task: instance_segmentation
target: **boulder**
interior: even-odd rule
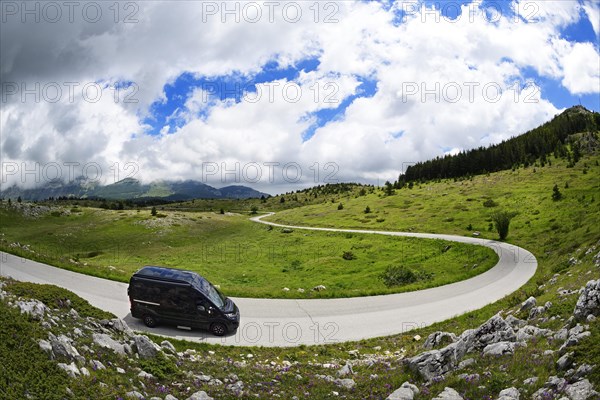
[[[350,362],[346,362],[346,363],[341,369],[337,371],[337,375],[340,377],[347,376],[345,375],[350,375],[354,374],[353,367],[352,369],[352,365]]]
[[[426,340],[423,346],[427,349],[431,349],[452,343],[457,341],[458,337],[453,333],[437,331],[429,335]]]
[[[589,281],[583,289],[577,301],[574,312],[574,317],[579,320],[583,320],[589,315],[600,316],[600,280]]]
[[[486,346],[483,350],[483,356],[492,356],[513,355],[516,344],[514,342],[510,342],[502,341],[504,342],[493,343]]]
[[[41,320],[48,309],[45,304],[37,300],[31,300],[27,301],[17,301],[15,304],[20,310],[21,313],[29,314],[33,319],[37,320]]]
[[[355,387],[356,385],[355,381],[352,379],[347,378],[341,379],[339,378],[334,380],[334,383],[338,386],[342,387],[349,390]]]
[[[570,368],[574,361],[573,358],[574,354],[573,352],[569,352],[560,357],[557,362],[557,370],[560,371],[564,371]]]
[[[465,342],[467,352],[475,350],[480,350],[487,346],[487,345],[504,341],[515,341],[516,337],[511,325],[507,322],[498,314],[497,314],[473,331],[465,336],[461,335],[461,338],[458,343]]]
[[[166,350],[172,353],[172,354],[176,354],[177,353],[175,348],[172,343],[167,340],[163,340],[160,345],[162,349]]]
[[[568,397],[572,400],[578,400],[597,399],[600,394],[594,390],[592,384],[586,379],[577,382],[566,386],[565,391]]]
[[[48,354],[50,359],[54,359],[54,356],[52,346],[48,341],[42,339],[38,341],[38,346],[39,344],[40,349]]]
[[[114,340],[110,335],[102,333],[94,333],[92,336],[94,343],[103,348],[106,348],[111,350],[118,354],[122,355],[126,354],[123,344]]]
[[[143,359],[154,358],[158,353],[160,351],[160,347],[152,341],[145,335],[137,335],[133,337],[138,354]]]
[[[396,390],[387,397],[386,400],[413,400],[415,395],[419,393],[418,387],[408,382],[404,382],[401,387]]]
[[[49,333],[49,341],[52,348],[52,352],[55,357],[63,357],[68,359],[73,360],[81,356],[78,351],[72,344],[72,340],[67,337],[60,334],[58,338],[51,333]]]
[[[531,296],[521,304],[520,311],[527,311],[533,308],[533,307],[537,305],[537,301],[536,301],[535,297]]]
[[[519,400],[520,396],[520,395],[519,391],[514,387],[513,387],[502,390],[499,394],[498,400]]]
[[[552,331],[548,329],[541,329],[535,326],[527,325],[518,330],[516,334],[516,341],[524,341],[529,340],[533,337],[540,337],[544,336],[546,337],[552,334]]]
[[[58,367],[64,370],[71,378],[75,378],[80,375],[80,372],[78,368],[75,363],[76,362],[73,362],[69,364],[62,363],[58,363]]]
[[[432,399],[434,400],[463,400],[463,397],[455,390],[451,388],[447,387],[446,387],[443,392],[442,392],[436,397]]]
[[[98,360],[90,360],[90,362],[89,362],[93,370],[101,370],[106,369],[106,368],[103,363]]]
[[[531,309],[529,313],[528,319],[534,319],[545,313],[547,309],[543,306],[539,306]]]
[[[434,378],[443,376],[455,368],[462,357],[462,352],[457,350],[457,343],[453,343],[439,350],[433,350],[422,353],[414,357],[407,359],[406,363],[411,370],[419,373],[424,378],[431,382]]]
[[[517,329],[522,327],[526,325],[526,321],[520,319],[513,316],[514,315],[508,315],[505,320],[513,329]]]
[[[205,391],[199,391],[194,393],[189,397],[185,400],[213,400],[213,398],[208,395]]]

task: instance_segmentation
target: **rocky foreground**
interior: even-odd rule
[[[598,373],[598,366],[575,362],[572,349],[590,334],[590,326],[600,314],[600,280],[591,280],[577,292],[566,292],[561,295],[579,295],[571,315],[557,331],[537,326],[558,317],[552,315],[553,305],[549,302],[539,306],[533,296],[528,299],[517,309],[497,314],[478,327],[456,334],[449,332],[433,332],[422,344],[424,352],[407,358],[403,349],[393,352],[387,351],[380,354],[359,354],[358,350],[349,352],[348,359],[325,364],[307,364],[300,366],[298,361],[258,360],[251,354],[240,355],[241,360],[224,359],[213,351],[201,355],[193,348],[178,352],[172,343],[166,340],[157,343],[148,337],[134,332],[121,319],[101,320],[82,316],[68,304],[61,308],[51,308],[36,299],[19,298],[4,289],[5,283],[0,280],[0,300],[36,321],[47,333],[47,338],[38,340],[38,345],[73,381],[90,376],[100,389],[110,385],[102,380],[113,374],[127,375],[130,387],[115,398],[176,400],[172,389],[176,388],[180,399],[192,400],[235,397],[280,398],[277,379],[267,379],[270,374],[278,376],[290,375],[300,383],[309,375],[318,382],[331,384],[338,389],[328,392],[328,397],[356,398],[351,394],[364,368],[382,364],[393,370],[399,368],[411,371],[416,379],[389,390],[388,400],[405,400],[425,398],[442,399],[464,399],[458,391],[449,386],[439,393],[428,392],[429,384],[442,381],[450,374],[459,373],[458,378],[476,384],[490,371],[472,372],[482,358],[510,358],[521,348],[542,340],[549,344],[548,349],[536,357],[556,359],[553,368],[555,372],[530,397],[535,400],[549,399],[574,400],[599,399],[600,395],[587,378]],[[538,376],[531,376],[516,385],[505,388],[489,397],[503,400],[520,399],[528,387],[540,384]],[[230,370],[255,369],[263,382],[245,382]],[[176,370],[177,382],[164,383],[168,366]],[[221,366],[219,374],[202,372],[204,366],[209,364]],[[67,388],[64,398],[73,398],[73,393]],[[305,398],[311,397],[309,392],[304,392]],[[325,370],[331,373],[314,373]]]

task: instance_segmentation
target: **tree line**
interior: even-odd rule
[[[523,165],[527,166],[535,163],[538,158],[544,163],[547,156],[552,155],[563,158],[568,156],[575,163],[582,154],[577,143],[568,144],[569,136],[581,132],[596,132],[600,127],[600,113],[590,111],[580,106],[575,106],[567,110],[541,126],[521,135],[492,146],[463,151],[455,155],[449,155],[418,163],[407,168],[406,172],[400,175],[393,187],[400,188],[411,182],[463,177],[500,171],[509,169]]]

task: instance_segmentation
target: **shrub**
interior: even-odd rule
[[[553,188],[552,199],[552,200],[557,201],[561,200],[563,196],[559,189],[557,185],[555,184]]]
[[[498,211],[491,215],[492,222],[493,221],[497,231],[499,235],[500,240],[504,240],[507,238],[511,219],[517,214],[513,212],[503,211]]]
[[[249,212],[253,215],[257,214],[258,210],[258,207],[256,206],[252,206],[251,208],[251,212]]]
[[[487,208],[495,207],[498,206],[498,202],[497,204],[493,199],[487,199],[487,200],[483,202],[483,206]]]
[[[352,260],[356,259],[356,257],[353,253],[352,251],[344,251],[342,255],[342,258],[345,260]]]
[[[342,203],[339,203],[337,207],[338,210],[342,210],[344,207]]]
[[[384,272],[380,276],[384,283],[387,287],[401,286],[416,282],[418,280],[418,276],[411,270],[403,266],[388,266]]]
[[[172,359],[167,357],[160,351],[154,358],[140,360],[140,368],[145,371],[153,375],[159,379],[165,379],[169,376],[177,372],[177,367]]]
[[[151,214],[152,216],[156,216],[157,215],[157,211],[156,207],[153,206],[151,210]]]
[[[366,206],[365,210],[364,211],[365,214],[371,213],[371,210],[369,206]]]

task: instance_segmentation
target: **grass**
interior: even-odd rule
[[[496,263],[498,257],[490,248],[438,241],[367,234],[315,232],[275,228],[251,222],[246,214],[161,210],[162,218],[151,216],[149,211],[124,210],[118,211],[79,207],[77,213],[54,210],[38,218],[30,218],[5,204],[0,209],[2,221],[0,249],[76,271],[126,282],[135,271],[144,265],[159,265],[194,270],[221,287],[227,295],[246,297],[279,297],[298,298],[359,296],[402,292],[437,286],[465,279],[484,272]],[[388,286],[381,276],[389,266],[401,266],[412,269],[419,277],[427,277],[407,284]],[[310,290],[317,285],[324,285],[328,289],[318,292]]]
[[[476,177],[467,181],[433,183],[399,191],[392,197],[380,197],[381,192],[343,199],[344,209],[340,210],[328,198],[327,203],[276,214],[275,218],[287,223],[305,223],[305,216],[312,224],[357,227],[376,223],[355,221],[350,217],[334,219],[335,212],[354,209],[359,216],[368,203],[375,214],[388,213],[382,224],[388,229],[405,229],[470,235],[467,227],[469,223],[485,237],[495,238],[495,233],[486,231],[489,214],[497,208],[521,211],[511,224],[508,240],[533,252],[540,262],[536,275],[521,289],[497,302],[475,311],[407,333],[353,342],[285,348],[228,347],[171,340],[179,352],[192,348],[201,362],[184,362],[175,373],[169,368],[163,371],[165,378],[147,386],[149,394],[164,395],[165,391],[186,399],[183,370],[209,374],[220,378],[234,372],[243,380],[248,391],[263,398],[272,398],[274,393],[283,398],[326,398],[336,391],[347,398],[382,399],[409,379],[421,389],[420,400],[434,397],[447,386],[453,387],[467,398],[497,398],[499,390],[512,386],[523,388],[520,398],[531,398],[550,375],[558,375],[554,365],[560,354],[543,355],[546,349],[556,350],[559,344],[546,339],[530,341],[526,348],[519,348],[513,357],[483,357],[478,354],[468,354],[477,362],[467,369],[450,374],[443,380],[427,385],[403,366],[402,359],[424,351],[422,341],[413,341],[413,335],[425,336],[437,330],[458,333],[476,327],[500,311],[518,313],[520,303],[530,296],[535,296],[539,304],[552,302],[547,321],[535,323],[538,327],[559,330],[572,314],[578,294],[563,296],[558,294],[559,289],[578,290],[589,280],[600,278],[600,272],[591,259],[600,251],[599,174],[598,156],[585,158],[571,169],[559,160],[552,160],[552,167],[523,169]],[[132,363],[124,375],[98,370],[94,376],[69,382],[75,394],[87,393],[92,398],[116,398],[131,390],[131,379],[138,364]],[[323,363],[342,364],[353,357],[348,353],[358,349],[360,358],[374,353],[381,361],[354,365],[356,388],[347,392],[314,376],[318,374],[335,374],[335,370],[324,368]],[[600,365],[600,322],[589,322],[591,335],[574,348],[576,362]],[[0,315],[3,328],[0,332],[0,346],[7,341],[7,336],[30,332],[33,338],[38,332],[33,325],[5,328],[9,322],[21,323],[19,314],[6,312],[3,305]],[[38,382],[27,371],[53,367],[43,358],[24,358],[33,368],[15,358],[16,369],[23,368],[23,383],[30,379],[37,384],[48,382],[47,378]],[[211,396],[221,399],[234,398],[233,394],[222,387],[191,383],[193,390],[206,390]],[[555,181],[565,197],[557,203],[550,199]],[[598,389],[600,374],[597,369],[587,377]],[[540,378],[536,384],[526,387],[521,381],[532,376]],[[490,197],[499,204],[495,207],[484,207],[483,202]],[[458,377],[460,373],[480,374],[477,380]],[[35,354],[35,343],[20,339]],[[98,381],[108,383],[109,389],[97,387]],[[283,368],[282,361],[289,361],[292,366]],[[588,174],[583,174],[584,164],[588,165]],[[249,363],[246,367],[236,365],[242,361]],[[572,257],[579,261],[573,264],[567,261]],[[254,354],[252,359],[245,357],[249,353]],[[111,357],[108,353],[97,357]],[[567,179],[570,187],[564,188]]]

